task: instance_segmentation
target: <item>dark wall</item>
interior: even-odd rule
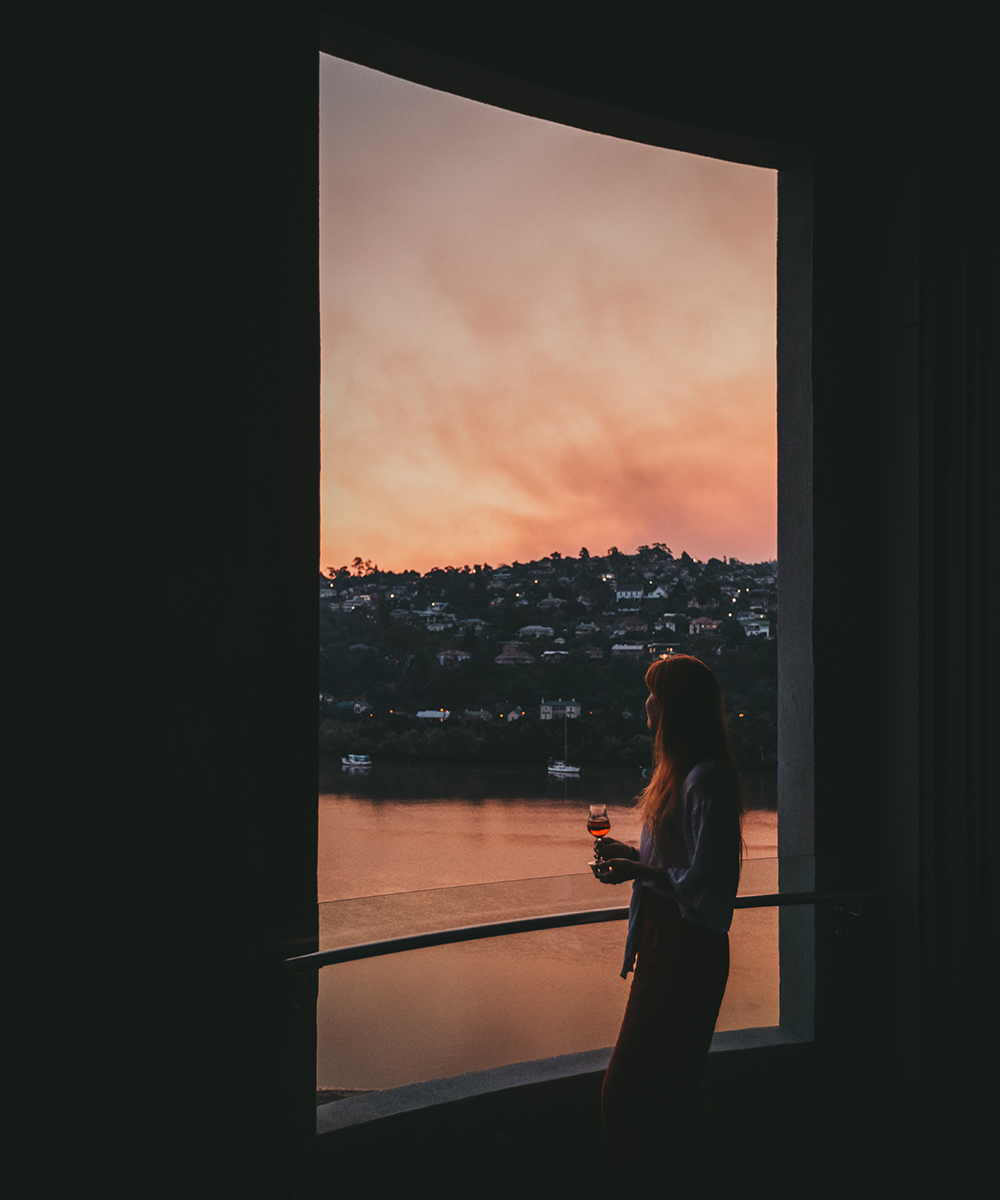
[[[62,708],[60,736],[46,739],[42,767],[75,823],[71,856],[81,870],[75,889],[59,877],[60,921],[41,923],[47,943],[78,933],[84,952],[44,992],[58,1003],[37,1044],[58,1047],[41,1075],[57,1108],[38,1107],[48,1143],[30,1165],[113,1195],[274,1196],[289,1194],[289,1129],[309,1142],[314,1103],[314,1004],[281,974],[284,955],[315,947],[315,751],[319,429],[317,57],[315,12],[289,4],[245,16],[233,8],[172,8],[46,9],[25,46],[33,69],[18,102],[17,127],[32,129],[38,213],[33,228],[33,276],[46,300],[31,373],[44,384],[41,480],[59,500],[37,534],[47,562],[73,583],[71,600],[60,594],[35,643],[52,657],[45,688]],[[58,775],[47,760],[72,735],[81,741]]]
[[[162,138],[164,168],[153,202],[165,242],[156,258],[165,287],[153,315],[163,322],[156,346],[164,374],[155,440],[161,440],[157,496],[156,572],[165,580],[167,644],[158,648],[157,681],[167,711],[157,738],[165,771],[160,806],[171,818],[157,829],[163,957],[169,965],[161,1068],[172,1091],[171,1142],[195,1162],[202,1195],[283,1195],[291,1165],[281,1141],[312,1126],[314,1085],[314,1006],[308,982],[283,980],[279,959],[315,948],[315,738],[319,427],[317,73],[313,14],[280,5],[269,15],[198,18],[167,34],[162,76],[146,84],[156,97],[155,133]]]
[[[607,9],[462,7],[328,3],[319,36],[315,11],[294,5],[193,15],[169,9],[50,25],[62,55],[43,127],[71,161],[80,277],[100,279],[105,302],[78,305],[86,377],[104,384],[78,434],[93,462],[85,511],[101,550],[88,569],[110,596],[95,619],[105,644],[94,772],[125,853],[109,903],[122,946],[152,948],[106,1024],[105,1073],[119,1080],[115,1123],[126,1173],[153,1135],[143,1168],[165,1182],[198,1176],[201,1195],[288,1195],[294,1137],[308,1143],[312,1083],[309,996],[280,985],[279,958],[315,937],[314,590],[318,527],[317,38],[323,48],[430,83],[613,132],[642,113],[651,139],[771,165],[809,164],[815,193],[813,254],[815,817],[820,879],[881,886],[877,949],[867,961],[840,955],[837,930],[819,931],[817,1037],[869,1071],[863,1086],[901,1114],[919,1170],[972,1154],[983,1003],[984,896],[989,895],[987,717],[996,728],[995,581],[996,507],[985,447],[995,435],[996,364],[987,339],[987,302],[997,278],[990,128],[985,123],[984,5],[827,3]],[[128,1101],[143,1089],[149,1106],[141,1117]]]

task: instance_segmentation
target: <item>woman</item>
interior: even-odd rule
[[[654,662],[647,673],[647,723],[655,738],[652,779],[639,800],[643,829],[639,850],[608,837],[598,841],[594,875],[605,884],[634,880],[623,976],[636,967],[625,1015],[603,1084],[602,1111],[612,1180],[622,1192],[649,1187],[651,1195],[685,1197],[713,1195],[704,1185],[710,1159],[706,1110],[701,1078],[728,977],[729,953],[728,935],[739,878],[742,844],[743,789],[730,751],[721,693],[712,671],[697,658],[680,655]]]

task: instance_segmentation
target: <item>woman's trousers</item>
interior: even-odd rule
[[[644,887],[642,894],[636,966],[621,1029],[602,1086],[602,1114],[612,1183],[624,1194],[683,1198],[711,1173],[706,1104],[702,1084],[703,1071],[726,985],[729,968],[729,936],[681,918],[676,903]]]

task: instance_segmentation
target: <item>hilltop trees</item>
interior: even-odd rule
[[[554,553],[535,562],[493,568],[488,564],[438,567],[426,572],[386,572],[358,555],[351,565],[326,570],[329,583],[321,587],[319,672],[323,745],[328,753],[369,751],[414,756],[444,754],[486,759],[539,755],[546,747],[546,731],[532,733],[542,698],[573,697],[584,703],[584,714],[575,723],[575,743],[584,762],[646,762],[649,741],[641,719],[645,693],[642,677],[649,659],[624,659],[611,654],[620,619],[613,586],[600,577],[612,566],[618,585],[630,578],[667,589],[666,597],[631,600],[633,618],[648,624],[647,638],[671,641],[709,661],[719,676],[733,712],[734,743],[745,760],[761,763],[775,760],[776,664],[773,641],[747,637],[742,623],[728,614],[775,579],[775,564],[698,563],[684,552],[678,560],[664,543],[654,543],[629,556],[612,546],[607,559],[592,558],[584,547],[576,559]],[[553,629],[525,647],[536,661],[515,666],[496,663],[505,644],[522,640],[517,631],[531,625]],[[448,729],[468,727],[465,734],[430,730],[412,715],[423,709],[450,709]],[[689,607],[723,622],[716,634],[687,638]],[[651,630],[658,615],[671,612],[674,629]],[[514,703],[527,713],[514,723],[505,718]],[[345,744],[362,737],[366,746]]]

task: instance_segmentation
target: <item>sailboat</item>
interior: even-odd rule
[[[564,712],[564,759],[549,763],[548,774],[554,776],[564,778],[580,775],[580,767],[569,764],[568,757],[568,718]]]

